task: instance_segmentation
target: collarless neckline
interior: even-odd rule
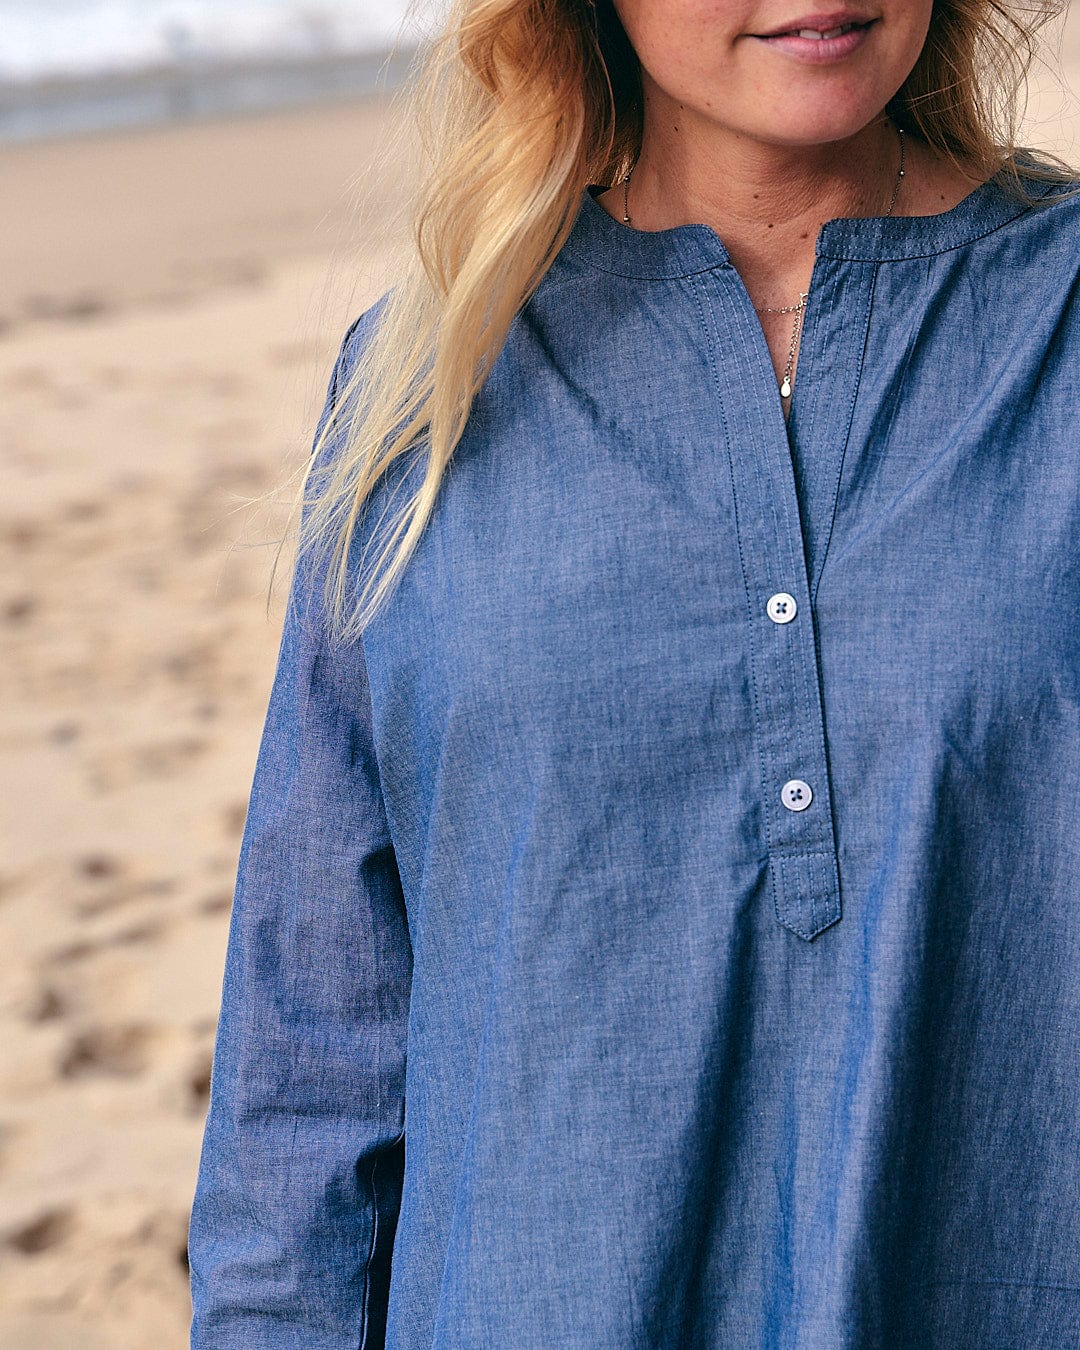
[[[995,176],[980,184],[951,209],[938,214],[922,216],[841,217],[826,221],[819,232],[815,256],[848,261],[888,262],[929,256],[957,248],[989,233],[1032,209],[1009,192]],[[673,278],[731,265],[729,254],[719,234],[707,223],[687,223],[655,231],[641,231],[616,220],[596,198],[605,185],[589,184],[583,191],[576,217],[563,249],[602,270],[632,278]],[[1052,191],[1055,184],[1032,180],[1030,190],[1039,198]]]

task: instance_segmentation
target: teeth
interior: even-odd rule
[[[853,23],[849,23],[824,32],[817,30],[804,29],[798,31],[797,35],[800,37],[815,40],[823,40],[837,37],[845,33],[857,25]]]

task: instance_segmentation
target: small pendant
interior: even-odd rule
[[[786,399],[790,397],[792,391],[789,377],[785,374],[780,389],[780,394],[782,398]]]

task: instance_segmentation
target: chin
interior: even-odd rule
[[[843,99],[822,100],[818,98],[793,108],[777,108],[776,113],[765,122],[760,122],[755,129],[746,128],[757,139],[779,145],[808,147],[834,143],[854,137],[884,113],[886,104],[875,100],[865,102],[858,100],[846,105]]]

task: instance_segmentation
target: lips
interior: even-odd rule
[[[853,23],[847,23],[825,31],[809,29],[785,30],[791,35],[814,40],[824,40],[838,37],[856,28],[864,25]]]
[[[828,40],[837,38],[854,29],[867,27],[875,20],[849,11],[847,12],[820,13],[802,16],[782,27],[755,36],[766,38],[790,36],[813,40]]]
[[[750,35],[751,39],[785,58],[807,65],[823,67],[843,63],[869,41],[869,36],[878,20],[849,10],[804,15],[769,33]]]

